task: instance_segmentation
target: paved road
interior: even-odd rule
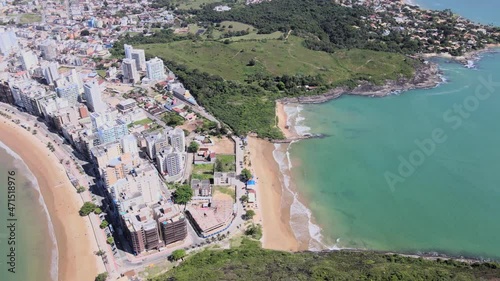
[[[55,149],[54,154],[61,160],[67,172],[68,176],[70,175],[74,178],[78,179],[79,185],[84,186],[87,190],[79,195],[82,200],[82,203],[86,201],[92,201],[92,195],[89,190],[89,182],[91,183],[95,180],[91,177],[80,173],[77,167],[88,163],[79,159],[76,165],[71,160],[67,165],[65,161],[78,158],[73,157],[73,151],[69,146],[65,145],[63,139],[58,135],[49,131],[45,123],[37,121],[36,117],[24,112],[22,112],[13,106],[1,103],[0,105],[0,109],[3,110],[7,109],[12,115],[12,119],[19,119],[22,124],[26,124],[32,128],[32,130],[38,130],[36,137],[40,139],[43,143],[51,142],[55,143],[54,147]],[[101,221],[99,217],[93,213],[88,216],[89,223],[91,224],[98,248],[99,249],[105,251],[105,255],[103,257],[104,266],[111,277],[115,277],[119,276],[116,264],[110,247],[106,241],[107,238],[103,230],[99,228]]]

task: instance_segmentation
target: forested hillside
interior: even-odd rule
[[[244,239],[241,246],[227,250],[206,250],[189,257],[179,266],[160,276],[150,279],[152,281],[189,281],[193,280],[202,281],[236,280],[240,281],[283,280],[289,281],[296,280],[403,280],[407,281],[418,280],[498,280],[500,273],[499,265],[495,263],[480,263],[468,264],[452,260],[439,260],[435,261],[372,252],[360,252],[344,251],[289,253],[262,249],[257,242]]]
[[[241,22],[252,25],[259,29],[259,33],[271,33],[275,31],[281,31],[285,33],[291,30],[295,33],[306,38],[305,45],[312,49],[331,52],[339,48],[355,48],[388,51],[406,53],[414,53],[420,50],[418,41],[411,39],[406,33],[392,33],[386,37],[378,33],[363,20],[373,14],[373,10],[362,6],[346,7],[324,0],[278,0],[233,9],[227,12],[221,13],[213,10],[213,5],[208,5],[202,10],[193,11],[197,16],[198,20],[210,22],[219,22],[229,20]],[[388,17],[387,21],[395,21]]]

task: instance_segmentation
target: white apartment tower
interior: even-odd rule
[[[107,107],[107,106],[103,101],[101,97],[101,91],[96,81],[94,80],[95,81],[85,83],[84,86],[84,96],[87,102],[87,105],[91,111],[96,112],[102,112],[106,111]]]
[[[18,44],[17,37],[14,31],[10,30],[5,31],[4,29],[0,29],[0,54],[4,56],[8,55],[18,47]]]
[[[168,136],[170,145],[176,150],[179,152],[184,152],[185,150],[185,137],[184,132],[181,128],[177,128],[168,132]]]
[[[33,51],[29,50],[21,52],[20,58],[23,69],[23,70],[28,71],[32,69],[38,65],[38,58],[34,53]]]
[[[166,75],[165,76],[165,71],[164,64],[162,60],[156,57],[146,62],[147,78],[152,81],[157,81],[165,79]]]
[[[46,60],[50,61],[51,60],[55,60],[57,57],[57,47],[55,41],[51,39],[47,39],[40,43],[39,47],[41,51],[42,55],[42,57]]]
[[[55,89],[58,96],[67,100],[71,105],[75,105],[78,101],[79,93],[78,85],[75,83],[69,82],[68,80],[64,79],[60,79],[56,81],[57,88]]]
[[[178,152],[174,152],[166,155],[165,164],[166,162],[166,169],[169,176],[174,176],[179,175],[182,171],[183,167],[182,158],[182,154]]]
[[[125,83],[130,83],[134,84],[138,82],[140,77],[137,71],[136,64],[135,60],[131,59],[124,59],[122,63],[123,81]]]
[[[133,49],[134,48],[130,45],[124,44],[125,58],[128,59],[132,59],[131,53]]]
[[[59,79],[60,77],[58,70],[59,66],[60,65],[56,62],[49,62],[41,67],[42,73],[48,85],[53,85],[55,81]]]
[[[137,139],[131,134],[129,134],[122,138],[121,141],[122,148],[124,153],[129,153],[132,155],[138,155],[139,151],[137,143]]]

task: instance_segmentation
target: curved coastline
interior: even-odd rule
[[[21,158],[35,178],[53,226],[58,251],[57,268],[57,279],[62,281],[71,280],[93,280],[99,269],[98,257],[94,253],[97,248],[95,241],[92,241],[92,230],[86,221],[77,214],[80,204],[77,193],[67,177],[64,169],[54,155],[43,145],[42,141],[6,118],[0,117],[1,142]]]
[[[292,107],[299,106],[303,104],[317,104],[326,102],[340,97],[345,94],[352,95],[358,95],[372,97],[382,97],[391,95],[414,89],[430,89],[438,86],[447,81],[440,71],[438,65],[434,63],[429,63],[429,65],[437,68],[417,71],[417,76],[421,75],[415,82],[410,81],[406,81],[400,84],[391,81],[387,84],[382,86],[378,86],[367,84],[361,85],[352,91],[341,88],[333,89],[326,93],[321,95],[300,97],[296,98],[285,98],[276,101],[276,105],[277,125],[284,134],[286,139],[291,139],[302,136],[294,127],[289,115],[287,115],[286,107]],[[389,251],[375,251],[378,252],[389,254],[397,254],[412,257],[419,257],[432,260],[439,259],[452,259],[468,263],[491,261],[493,260],[489,258],[483,258],[466,254],[451,254],[439,251],[403,251],[399,252]],[[460,58],[456,58],[445,55],[435,54],[429,55],[426,57],[441,58],[445,58],[452,62],[464,64],[464,59],[478,61],[482,59],[482,55],[488,53],[494,53],[498,52],[498,45],[493,45],[483,50],[471,52]],[[349,248],[325,247],[324,251],[333,250],[358,251],[373,251],[375,250],[359,248]],[[426,82],[422,81],[426,77],[432,80]],[[312,252],[318,249],[310,248]],[[366,88],[366,92],[361,91]]]
[[[445,82],[444,78],[438,64],[427,60],[435,58],[442,58],[462,64],[465,68],[470,62],[474,63],[480,60],[483,54],[488,53],[494,53],[499,51],[500,44],[490,44],[484,49],[470,52],[458,57],[454,57],[448,54],[444,53],[439,54],[435,53],[417,55],[416,57],[425,60],[423,64],[415,69],[415,75],[411,78],[402,78],[398,80],[388,80],[384,85],[377,85],[367,82],[360,82],[358,86],[353,89],[345,87],[337,87],[329,90],[322,94],[278,99],[277,103],[287,104],[291,103],[304,104],[317,104],[327,102],[331,100],[339,98],[344,95],[356,95],[372,97],[382,97],[400,93],[416,89],[428,89],[436,87]],[[286,136],[286,132],[282,129],[287,125],[280,127]]]
[[[58,264],[59,260],[57,240],[56,240],[54,227],[42,194],[37,179],[33,173],[28,166],[20,156],[6,145],[0,140],[0,149],[4,150],[11,156],[16,160],[15,165],[19,165],[21,167],[15,167],[23,170],[23,175],[30,180],[32,186],[37,192],[39,197],[38,198],[39,203],[42,207],[48,223],[49,236],[53,245],[51,253],[51,266],[50,273],[52,280],[58,280]]]

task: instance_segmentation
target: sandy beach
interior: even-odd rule
[[[59,281],[85,281],[94,280],[95,276],[104,269],[94,253],[98,248],[90,225],[87,218],[80,217],[78,211],[82,203],[81,199],[68,179],[64,169],[57,159],[45,146],[42,141],[9,120],[0,116],[0,140],[21,157],[37,179],[38,183],[52,221],[58,246],[59,276]]]
[[[284,103],[280,101],[276,101],[276,117],[278,120],[277,125],[279,128],[283,133],[285,137],[286,138],[290,138],[294,137],[299,136],[293,129],[293,126],[288,127],[287,122],[288,118],[285,109],[285,105]]]
[[[282,188],[280,180],[281,174],[278,165],[273,157],[274,145],[267,141],[253,137],[248,137],[248,146],[250,150],[250,157],[252,165],[250,168],[257,179],[258,184],[257,199],[259,206],[260,217],[262,217],[263,229],[263,248],[288,251],[295,251],[299,250],[299,244],[294,235],[290,225],[290,206],[291,202],[283,202],[282,197]]]

